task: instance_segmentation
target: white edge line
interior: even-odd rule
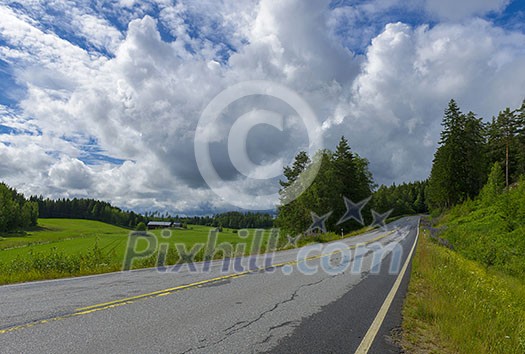
[[[403,279],[410,262],[418,240],[421,218],[418,218],[417,231],[414,243],[400,273],[375,318],[361,342],[355,353],[358,354],[367,354],[383,322]]]

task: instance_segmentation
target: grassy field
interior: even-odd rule
[[[95,221],[68,219],[40,219],[38,227],[27,231],[23,234],[8,234],[0,235],[0,284],[94,274],[122,270],[129,239],[130,230]],[[157,243],[157,247],[152,255],[138,259],[131,263],[131,269],[157,266],[159,243],[168,244],[165,265],[171,265],[182,261],[180,255],[174,244],[183,244],[187,253],[197,244],[206,245],[211,228],[205,226],[189,225],[188,229],[175,229],[166,234],[166,230],[157,230],[151,231],[156,237],[139,237],[134,249],[139,253],[147,250],[150,242]],[[247,230],[247,234],[242,234],[240,230],[224,229],[217,236],[216,244],[227,243],[232,245],[233,251],[225,256],[235,256],[251,254],[256,233],[255,229]],[[340,235],[333,233],[300,239],[296,246],[301,246],[314,242],[327,242],[340,239]],[[270,238],[270,231],[266,229],[260,238],[261,252],[265,252]],[[280,249],[291,248],[282,234],[276,247]],[[194,261],[205,260],[204,247],[196,254]],[[344,236],[349,237],[371,230],[367,227]],[[225,254],[219,251],[212,258],[222,258]],[[244,248],[235,248],[244,243]]]
[[[128,242],[129,230],[100,222],[87,220],[63,219],[39,219],[39,227],[27,231],[25,235],[13,234],[0,236],[0,284],[41,279],[57,278],[67,276],[93,274],[121,270]],[[211,228],[206,226],[190,225],[187,230],[171,230],[167,237],[160,237],[162,230],[155,230],[151,232],[158,236],[157,239],[169,244],[170,256],[166,262],[171,265],[177,261],[174,244],[179,243],[184,244],[188,250],[197,243],[206,243]],[[246,243],[244,254],[250,253],[251,246],[255,231],[250,229],[246,238],[241,238],[239,234],[230,229],[225,229],[218,234],[217,243],[227,242],[235,245],[241,242]],[[134,268],[155,266],[156,254],[151,257],[132,264]],[[147,238],[141,238],[135,247],[139,252],[147,248],[148,243]],[[269,236],[269,232],[264,232],[263,237],[264,246]],[[202,257],[202,252],[198,255]]]
[[[413,261],[411,279],[403,313],[403,346],[407,353],[510,353],[525,353],[525,283],[521,279],[507,275],[496,269],[487,267],[466,258],[460,254],[438,245],[430,239],[428,229],[422,228],[416,254]]]
[[[125,251],[130,230],[96,221],[71,219],[40,219],[38,228],[27,232],[25,236],[6,236],[0,237],[0,261],[6,262],[29,253],[44,253],[54,249],[72,255],[92,249],[97,243],[99,248],[107,253],[113,252],[122,261]],[[212,228],[198,225],[189,225],[187,230],[171,230],[171,237],[162,239],[172,244],[177,243],[183,243],[190,247],[196,243],[205,243]],[[247,239],[243,240],[230,229],[224,229],[219,235],[218,241],[235,244],[241,241],[250,243],[253,236],[253,229]],[[161,230],[151,230],[153,234],[160,236]]]

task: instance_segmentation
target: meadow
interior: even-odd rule
[[[38,226],[21,233],[0,234],[0,285],[21,282],[105,273],[129,269],[155,267],[159,265],[159,250],[163,250],[162,265],[171,265],[188,261],[187,257],[181,256],[181,252],[194,253],[193,260],[198,261],[240,256],[266,252],[269,245],[273,249],[281,250],[293,247],[284,235],[271,236],[271,230],[262,230],[258,233],[255,229],[236,230],[225,228],[216,235],[216,252],[209,254],[205,252],[211,230],[216,228],[189,224],[187,229],[151,230],[146,234],[137,236],[135,241],[129,242],[131,230],[96,221],[75,219],[45,219],[38,220]],[[317,242],[323,243],[341,239],[341,235],[333,233],[326,233],[300,238],[294,246],[298,247]],[[125,261],[127,251],[132,250],[141,255],[129,263]],[[372,230],[370,226],[344,235],[350,237]]]
[[[39,219],[38,227],[27,230],[24,234],[0,234],[0,284],[34,280],[93,274],[121,270],[131,230],[96,221],[72,219]],[[174,244],[184,244],[187,250],[191,249],[195,244],[207,242],[211,227],[195,225],[189,225],[187,229],[176,229],[168,231],[156,230],[149,231],[163,242],[169,244],[166,264],[173,264],[179,261]],[[217,235],[217,244],[225,242],[235,245],[241,243],[247,244],[242,254],[249,254],[256,230],[248,230],[246,237],[232,229],[225,229]],[[157,258],[156,254],[133,263],[131,268],[142,268],[156,265]],[[149,242],[146,237],[142,237],[133,246],[140,253],[146,249]],[[262,240],[264,250],[270,232],[264,232]],[[203,259],[203,250],[196,257],[197,261]]]

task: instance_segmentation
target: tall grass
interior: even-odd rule
[[[403,313],[403,346],[407,352],[428,353],[463,353],[467,354],[502,353],[508,354],[525,352],[525,287],[525,283],[521,280],[487,268],[453,251],[439,246],[429,239],[428,230],[423,230],[412,265],[412,275]]]
[[[4,284],[37,280],[59,278],[84,275],[95,274],[119,270],[121,267],[121,262],[115,262],[116,258],[114,252],[103,252],[96,242],[93,248],[82,254],[67,254],[53,247],[50,251],[44,253],[29,251],[27,256],[22,257],[20,255],[8,262],[0,263],[0,284]]]

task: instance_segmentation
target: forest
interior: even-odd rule
[[[107,202],[91,199],[76,198],[70,199],[66,198],[54,199],[32,196],[28,199],[14,189],[9,187],[5,183],[0,183],[0,232],[9,232],[23,229],[32,226],[37,226],[37,218],[61,218],[95,220],[123,227],[134,228],[140,223],[146,224],[150,221],[163,221],[180,222],[184,224],[188,224],[239,229],[244,228],[268,228],[273,226],[274,215],[267,213],[243,212],[235,211],[215,214],[210,216],[173,216],[168,213],[163,213],[156,211],[142,214],[131,211],[126,211],[114,206]]]
[[[462,113],[456,102],[452,99],[445,111],[442,124],[443,128],[439,145],[434,158],[427,189],[427,205],[433,210],[442,211],[465,201],[474,199],[478,195],[485,184],[493,164],[499,164],[504,171],[506,188],[517,182],[521,176],[525,174],[525,99],[520,107],[514,110],[507,108],[502,111],[487,124],[473,112]]]

